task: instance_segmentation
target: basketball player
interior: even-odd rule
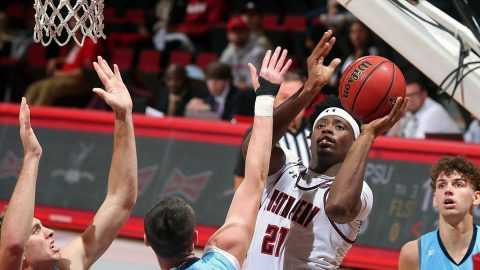
[[[363,179],[370,148],[377,136],[384,133],[402,116],[408,101],[398,97],[395,105],[387,116],[363,125],[361,129],[354,119],[341,108],[331,107],[323,111],[317,118],[312,128],[311,143],[312,158],[307,168],[280,148],[273,148],[270,164],[270,175],[267,179],[252,241],[245,264],[245,269],[333,269],[337,268],[357,237],[362,221],[366,219],[372,207],[372,192]],[[274,111],[274,143],[284,134],[289,124],[301,109],[305,108],[328,81],[341,60],[335,59],[327,66],[322,62],[330,51],[335,41],[331,31],[327,31],[307,60],[308,68],[308,78],[303,88]]]
[[[462,157],[444,157],[434,164],[431,170],[431,185],[434,191],[433,200],[433,206],[437,208],[439,213],[438,229],[423,235],[419,239],[406,243],[401,249],[399,261],[399,269],[473,269],[472,256],[480,251],[480,245],[479,226],[475,225],[473,219],[473,208],[480,204],[480,170],[475,164]]]
[[[247,154],[245,179],[235,193],[224,225],[209,239],[202,258],[196,258],[193,250],[197,240],[198,233],[195,229],[195,215],[192,208],[182,199],[175,197],[168,197],[156,203],[147,213],[144,220],[145,238],[145,243],[151,246],[157,257],[161,269],[240,269],[251,241],[256,218],[265,180],[267,176],[272,142],[273,111],[274,99],[285,74],[291,64],[291,60],[285,62],[287,54],[285,49],[280,56],[280,47],[278,47],[272,55],[270,49],[265,55],[260,71],[260,80],[255,72],[252,78],[256,91],[255,113],[249,152]],[[250,68],[255,69],[251,63]]]
[[[304,164],[308,164],[310,157],[310,141],[309,137],[310,131],[304,115],[305,110],[302,110],[294,119],[290,124],[284,136],[279,140],[279,144],[283,149],[287,149],[297,154]],[[277,107],[291,96],[296,93],[298,89],[302,86],[304,82],[300,74],[292,72],[287,72],[275,100],[275,107]],[[242,148],[240,145],[237,157],[237,161],[234,172],[234,184],[235,190],[244,179],[245,169],[245,158],[243,154]],[[246,132],[245,136],[250,133],[250,128]]]
[[[98,56],[98,62],[94,62],[94,67],[106,90],[96,88],[92,90],[109,104],[115,115],[114,146],[106,198],[92,221],[83,234],[66,245],[61,251],[55,244],[55,238],[54,231],[43,226],[40,220],[33,217],[35,194],[39,161],[42,154],[42,149],[34,133],[30,123],[30,112],[25,98],[22,99],[19,116],[20,128],[20,135],[24,150],[24,163],[20,172],[19,177],[6,212],[0,215],[1,234],[0,243],[0,269],[10,270],[25,269],[65,270],[70,269],[88,269],[108,248],[129,216],[137,198],[137,160],[132,118],[132,102],[129,93],[122,80],[118,67],[114,65],[114,73],[109,67],[105,60]]]

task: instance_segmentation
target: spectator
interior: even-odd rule
[[[335,0],[328,0],[327,7],[327,13],[320,15],[320,20],[326,25],[330,28],[337,32],[341,31],[348,23],[353,21],[356,18],[352,14],[347,11]]]
[[[199,37],[206,34],[210,29],[214,25],[222,21],[226,10],[225,2],[222,0],[189,0],[188,4],[187,4],[185,17],[183,22],[180,23],[177,30],[186,34],[190,37]]]
[[[282,149],[289,150],[298,156],[299,159],[305,164],[309,164],[311,155],[309,150],[310,144],[309,134],[310,134],[304,115],[304,110],[302,110],[290,124],[284,136],[280,139],[278,143]],[[287,72],[281,85],[275,100],[275,107],[279,106],[293,95],[302,87],[304,82],[302,78],[299,74],[291,72]],[[237,162],[234,173],[234,183],[236,189],[243,180],[245,173],[245,158],[240,147],[237,159]],[[250,132],[250,128],[246,133],[246,135]]]
[[[248,2],[245,6],[245,18],[250,31],[250,39],[254,41],[257,45],[267,50],[271,49],[273,48],[271,43],[267,36],[266,36],[263,28],[262,15],[256,7],[254,2]]]
[[[194,97],[202,97],[208,94],[206,87],[204,82],[199,80],[189,78],[184,67],[177,64],[171,64],[166,71],[165,80],[166,88],[161,91],[158,101],[158,109],[168,116],[184,116],[186,104]]]
[[[248,63],[252,63],[257,69],[259,69],[263,55],[265,54],[265,50],[257,44],[254,40],[250,39],[250,32],[245,18],[241,16],[233,16],[229,21],[227,25],[227,38],[229,43],[223,52],[220,58],[220,61],[227,64],[231,67],[233,75],[233,83],[238,89],[243,90],[252,89],[250,73],[248,66]]]
[[[402,137],[424,139],[426,133],[461,133],[457,125],[449,115],[445,108],[428,96],[425,81],[422,75],[416,69],[409,69],[404,72],[406,83],[406,96],[410,98],[410,101],[407,106],[407,112],[401,119],[388,133],[388,135]]]
[[[472,115],[473,119],[464,135],[464,138],[465,142],[476,143],[480,143],[480,120],[477,118],[473,116]]]
[[[154,11],[154,18],[147,17],[146,25],[140,27],[139,32],[152,37],[152,41],[155,48],[160,51],[164,51],[166,47],[170,50],[170,47],[184,49],[193,52],[195,51],[193,44],[185,33],[177,32],[170,32],[169,28],[176,23],[180,23],[184,15],[186,6],[184,1],[160,0],[155,4]]]
[[[91,66],[94,59],[98,52],[97,44],[86,36],[83,47],[71,41],[71,48],[65,58],[60,57],[50,61],[48,68],[52,70],[53,76],[33,83],[27,88],[26,95],[27,99],[31,105],[54,105],[60,98],[69,97],[75,97],[82,96],[90,92],[83,77],[83,68],[87,66]],[[79,30],[75,33],[78,40],[83,38],[83,33]],[[73,19],[69,21],[69,26],[74,27],[70,25],[76,21]],[[55,68],[61,63],[60,69]]]
[[[330,82],[330,85],[336,87],[341,75],[351,63],[361,57],[369,55],[377,55],[378,51],[377,47],[373,43],[373,34],[369,28],[358,20],[354,20],[349,26],[348,31],[348,50],[345,54],[340,69],[335,73]]]
[[[253,115],[253,110],[255,95],[253,91],[239,91],[232,83],[232,74],[229,66],[220,62],[214,62],[209,64],[206,70],[206,76],[207,86],[209,93],[205,98],[192,98],[188,103],[186,107],[187,115],[197,114],[198,113],[208,115],[214,114],[219,118],[225,120],[231,120],[234,115]]]

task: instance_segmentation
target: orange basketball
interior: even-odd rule
[[[383,57],[377,56],[366,56],[356,60],[347,67],[340,80],[339,89],[339,96],[342,104],[347,111],[354,117],[364,122],[368,122],[386,115],[390,112],[394,105],[397,97],[405,97],[405,80],[403,75],[399,68],[391,61]]]

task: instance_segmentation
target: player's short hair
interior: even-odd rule
[[[160,257],[167,259],[179,259],[189,254],[192,250],[192,241],[195,231],[195,214],[192,208],[183,200],[174,196],[169,196],[154,204],[147,212],[144,219],[144,228],[146,237],[155,253]]]
[[[436,187],[436,180],[442,173],[448,176],[454,172],[461,174],[468,182],[472,184],[474,191],[480,191],[480,171],[477,165],[472,162],[467,160],[464,156],[446,156],[439,160],[432,166],[430,175],[431,177],[431,186],[434,190]]]

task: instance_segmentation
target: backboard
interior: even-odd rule
[[[341,4],[404,57],[438,85],[448,77],[452,79],[455,72],[459,66],[460,52],[461,45],[457,37],[461,37],[468,53],[463,62],[471,64],[465,66],[462,73],[466,75],[453,96],[460,104],[477,117],[480,117],[480,107],[478,103],[480,99],[480,69],[474,69],[480,66],[472,62],[480,61],[480,43],[469,29],[435,7],[425,0],[420,0],[415,5],[405,0],[370,0],[366,6],[364,0],[336,0]],[[454,82],[443,89],[451,96],[454,91]],[[438,25],[446,30],[439,29]]]

